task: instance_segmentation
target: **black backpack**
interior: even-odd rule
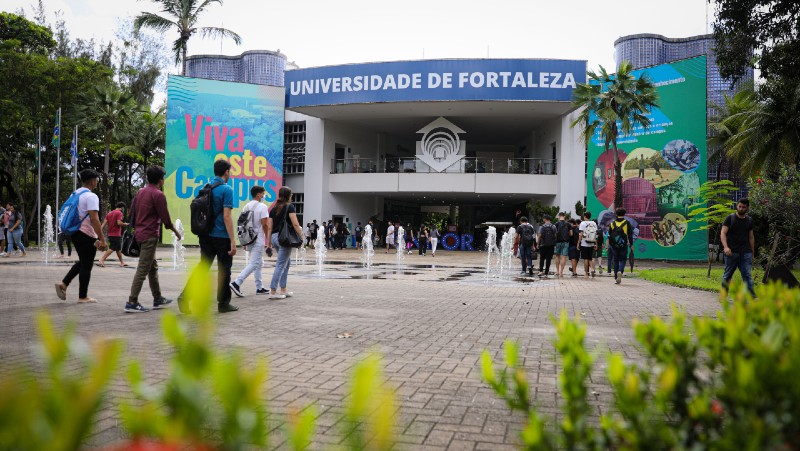
[[[556,228],[557,232],[556,233],[558,242],[568,242],[570,238],[570,225],[565,221],[558,221],[556,224]]]
[[[554,246],[556,243],[556,233],[557,235],[556,227],[552,224],[546,224],[541,227],[541,246]]]
[[[191,230],[195,235],[202,236],[208,235],[213,228],[214,224],[215,216],[212,203],[212,190],[224,183],[219,181],[212,184],[207,184],[199,191],[197,195],[192,201],[190,205],[190,216]]]
[[[609,235],[608,240],[611,247],[615,249],[623,249],[628,243],[628,238],[626,228],[630,231],[630,223],[626,220],[619,224],[618,225],[614,219],[609,227]]]
[[[522,234],[521,232],[522,244],[525,246],[531,246],[534,242],[534,229],[532,225],[528,224],[523,224],[522,227]]]

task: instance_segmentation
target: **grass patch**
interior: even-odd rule
[[[712,267],[711,274],[711,278],[707,277],[707,267],[687,267],[685,268],[672,268],[645,270],[640,271],[638,275],[643,279],[672,286],[696,289],[713,292],[718,292],[721,287],[721,281],[724,267]],[[759,285],[763,277],[763,271],[760,267],[752,269],[752,276],[755,286]],[[737,269],[732,279],[741,282],[741,276]],[[800,278],[800,270],[792,270],[795,276]]]

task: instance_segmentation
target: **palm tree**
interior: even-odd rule
[[[152,161],[152,157],[159,151],[163,152],[166,142],[166,122],[165,107],[163,106],[154,112],[146,111],[139,115],[135,115],[125,128],[125,139],[129,144],[119,149],[118,154],[134,154],[141,158],[142,161],[143,173],[146,174],[149,161]]]
[[[241,39],[239,35],[228,29],[217,27],[196,27],[197,22],[201,15],[210,4],[215,3],[222,5],[222,0],[151,0],[161,5],[163,12],[168,14],[168,18],[144,11],[134,19],[134,27],[137,32],[143,27],[150,28],[162,33],[174,28],[178,31],[179,37],[173,44],[176,65],[179,61],[182,65],[181,75],[185,75],[186,69],[186,57],[188,42],[192,35],[199,31],[203,37],[209,36],[214,37],[227,37],[233,39],[237,45],[241,43]]]
[[[110,150],[112,139],[117,135],[121,125],[133,115],[137,107],[132,95],[119,89],[111,83],[96,86],[83,96],[82,101],[76,108],[76,113],[79,125],[83,125],[90,129],[102,129],[105,145],[105,150],[103,172],[103,183],[101,187],[101,213],[105,213],[109,197],[109,176]]]
[[[752,175],[763,171],[777,172],[782,164],[800,165],[800,83],[786,79],[769,81],[759,89],[759,96],[762,100],[752,108],[731,116],[731,120],[741,121],[741,129],[730,138],[727,152],[728,156],[741,165],[743,172]]]
[[[708,162],[717,161],[717,181],[720,181],[721,166],[728,157],[727,153],[732,143],[732,138],[741,132],[745,112],[751,111],[758,106],[757,100],[752,85],[738,91],[732,96],[724,95],[724,101],[723,105],[712,104],[712,109],[716,110],[716,114],[711,118],[708,125],[709,133],[707,140],[710,153]]]
[[[582,141],[588,144],[598,131],[604,143],[605,152],[613,149],[615,177],[615,187],[614,206],[622,207],[622,181],[621,162],[618,155],[617,141],[620,134],[629,135],[638,127],[646,129],[650,126],[651,120],[647,115],[651,109],[658,106],[658,95],[654,85],[644,74],[637,78],[632,73],[632,65],[627,61],[623,61],[619,66],[616,74],[610,74],[600,65],[599,74],[592,71],[587,72],[589,82],[585,84],[578,84],[574,92],[573,105],[584,108],[575,121],[571,122],[571,127],[580,127]]]

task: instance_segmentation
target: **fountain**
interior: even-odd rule
[[[364,230],[364,237],[362,240],[363,255],[361,260],[365,268],[371,269],[372,265],[372,261],[374,254],[373,244],[372,239],[372,226],[369,224],[367,224]]]
[[[295,248],[294,257],[294,264],[297,265],[305,265],[306,263],[306,247],[304,246],[299,247],[301,248]]]
[[[487,281],[494,275],[492,269],[500,264],[494,260],[499,260],[498,255],[499,252],[496,244],[497,234],[495,226],[489,226],[487,230],[486,246],[487,258],[485,277]]]
[[[398,265],[402,264],[405,257],[406,247],[405,243],[404,234],[404,229],[402,226],[398,226],[397,231],[396,249],[397,251],[397,261]]]
[[[315,241],[314,242],[314,248],[317,264],[317,275],[322,277],[323,273],[323,267],[327,252],[327,249],[325,245],[324,234],[319,232]]]
[[[50,250],[51,246],[54,242],[54,230],[53,217],[50,205],[47,205],[43,215],[44,225],[44,231],[43,242],[39,244],[40,251],[43,255],[44,263],[48,265],[50,258]]]
[[[513,248],[516,235],[516,230],[512,226],[508,231],[504,232],[501,241],[499,260],[499,276],[503,277],[505,273],[511,269],[512,262],[515,258]]]
[[[177,271],[185,269],[185,248],[182,244],[184,236],[184,230],[180,219],[176,219],[174,224],[175,228],[181,235],[181,239],[179,241],[173,231],[172,233],[173,255],[173,270]]]

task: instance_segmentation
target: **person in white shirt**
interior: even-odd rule
[[[270,242],[266,237],[271,237],[272,223],[269,214],[267,206],[262,202],[265,196],[265,189],[263,186],[255,185],[250,189],[252,201],[245,206],[243,211],[252,211],[252,220],[257,231],[258,235],[256,241],[246,247],[249,257],[248,264],[230,285],[231,290],[237,297],[244,297],[241,287],[244,281],[250,274],[254,274],[257,295],[264,295],[269,294],[269,290],[264,288],[262,279],[263,257],[266,248],[267,255],[271,256],[272,252],[272,246]]]
[[[598,231],[597,223],[591,220],[591,213],[586,211],[583,215],[583,221],[579,224],[580,256],[583,260],[585,269],[584,278],[595,277],[595,272],[594,252],[597,248],[597,244],[596,239]]]
[[[395,228],[393,224],[389,222],[389,225],[387,229],[386,240],[386,252],[388,255],[390,247],[393,248],[395,243],[394,240],[394,236]]]
[[[67,287],[75,277],[79,276],[78,303],[97,303],[96,299],[88,296],[88,288],[97,250],[105,250],[106,244],[99,218],[99,200],[97,195],[92,192],[98,185],[98,173],[91,169],[83,169],[79,175],[83,186],[74,192],[79,196],[77,213],[79,218],[83,218],[79,230],[72,235],[72,240],[79,258],[78,262],[73,265],[61,283],[55,284],[56,294],[62,300],[66,300]]]

